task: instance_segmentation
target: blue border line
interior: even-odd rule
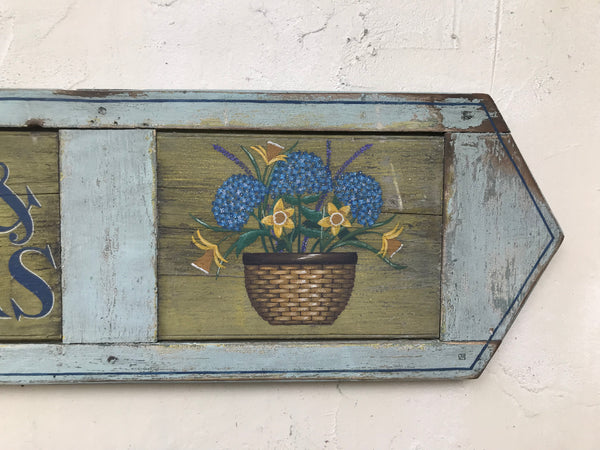
[[[515,161],[508,149],[489,113],[485,105],[481,102],[481,106],[485,112],[493,128],[495,133],[503,148],[506,154],[509,158],[529,196],[544,224],[550,236],[550,240],[539,257],[531,270],[525,279],[519,290],[499,322],[484,345],[482,349],[473,362],[470,367],[472,370],[494,338],[498,330],[502,325],[521,295],[530,278],[538,267],[547,252],[556,238],[535,199]]]
[[[135,98],[119,99],[73,98],[17,97],[0,97],[0,101],[28,101],[51,102],[90,103],[239,103],[262,104],[289,104],[298,105],[313,104],[317,105],[328,104],[355,105],[373,104],[384,105],[418,105],[441,106],[482,106],[481,102],[430,102],[408,101],[387,101],[365,100],[280,100],[242,99],[141,99]]]
[[[345,369],[335,370],[331,369],[315,370],[268,370],[246,371],[165,371],[143,372],[75,372],[53,373],[0,373],[0,376],[58,377],[81,376],[116,376],[207,375],[237,375],[270,374],[274,375],[291,374],[382,373],[425,372],[472,371],[482,357],[494,338],[497,332],[519,299],[528,282],[555,240],[555,236],[532,193],[501,135],[488,110],[483,102],[434,102],[400,101],[327,100],[321,101],[300,100],[216,99],[92,99],[70,98],[48,98],[0,97],[0,101],[30,101],[53,102],[108,103],[241,103],[264,104],[331,104],[352,105],[356,104],[405,105],[452,106],[477,106],[482,108],[491,124],[495,134],[512,164],[545,226],[551,238],[529,273],[499,322],[470,366],[464,367],[386,369]]]

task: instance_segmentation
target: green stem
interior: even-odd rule
[[[326,253],[336,248],[343,246],[345,242],[352,241],[356,240],[356,236],[366,234],[376,234],[380,236],[383,234],[378,232],[367,230],[360,230],[360,232],[350,233],[343,238],[339,239],[337,242],[332,244],[332,239],[326,244],[329,246],[326,250]]]
[[[302,233],[300,232],[300,228],[299,228],[302,222],[301,203],[301,195],[297,195],[298,202],[297,211],[298,217],[298,221],[296,225],[298,228],[298,253],[301,253],[301,249]]]
[[[190,213],[191,218],[206,228],[216,232],[230,232],[233,230],[226,229],[218,226],[214,226],[210,225],[197,217],[191,214]],[[250,228],[243,228],[240,230],[235,232],[244,232],[251,231],[254,229]]]
[[[240,146],[244,152],[245,152],[254,168],[257,175],[257,179],[262,182],[265,179],[261,179],[261,173],[258,165],[255,159],[249,150],[244,147],[245,146]]]
[[[227,258],[232,251],[234,250],[236,242],[234,242],[223,254],[223,259],[227,259]],[[216,278],[218,278],[220,273],[221,267],[218,267],[217,270],[216,274]]]
[[[260,229],[266,229],[265,225],[264,225],[254,212],[253,213],[252,211],[251,216],[257,220]],[[261,236],[261,242],[265,253],[269,253],[268,248],[266,242],[265,236]],[[259,208],[259,215],[260,213],[260,206]]]
[[[349,233],[342,238],[340,238],[338,242],[325,250],[327,252],[328,252],[335,248],[339,247],[339,243],[351,240],[360,235],[365,234],[376,234],[383,235],[380,232],[370,231],[374,228],[378,228],[386,225],[391,222],[395,218],[392,216],[384,221],[376,223],[369,227],[364,227]],[[327,246],[331,245],[332,239],[327,244]]]

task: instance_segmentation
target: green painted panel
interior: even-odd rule
[[[2,180],[0,184],[0,311],[0,341],[51,341],[61,339],[61,292],[60,267],[58,142],[56,132],[2,131],[0,135],[0,169]],[[28,214],[31,218],[32,228],[28,232],[26,224]]]
[[[443,136],[345,135],[297,135],[197,133],[173,133],[157,134],[157,159],[159,216],[158,272],[159,308],[159,339],[169,340],[274,338],[403,337],[435,338],[439,337],[443,161]],[[407,268],[394,270],[369,250],[343,247],[343,251],[358,251],[355,285],[349,303],[332,325],[297,325],[275,326],[261,319],[251,306],[245,291],[243,263],[232,254],[227,257],[228,263],[218,278],[206,276],[190,265],[205,252],[192,245],[191,236],[200,227],[203,238],[214,244],[225,235],[202,227],[191,218],[190,213],[216,226],[211,207],[216,191],[229,176],[245,172],[239,165],[213,148],[216,144],[244,162],[252,173],[255,169],[239,145],[267,147],[267,141],[273,141],[287,148],[314,153],[326,162],[328,139],[331,147],[331,172],[334,177],[341,166],[357,152],[369,145],[347,168],[347,172],[360,171],[371,176],[381,185],[383,204],[380,220],[391,219],[380,231],[389,233],[397,223],[405,229],[399,238],[404,246],[392,261]],[[382,235],[366,234],[360,238],[378,251],[382,244]],[[258,240],[245,251],[262,252],[262,241]],[[265,166],[255,150],[250,150],[262,171]],[[257,220],[251,219],[247,227],[258,226]],[[224,242],[219,247],[222,253],[227,247]],[[352,231],[361,227],[354,222]]]

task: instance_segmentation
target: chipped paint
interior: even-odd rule
[[[469,99],[454,96],[410,94],[394,95],[390,94],[344,95],[320,93],[265,93],[205,92],[183,91],[178,92],[146,91],[18,91],[0,90],[0,122],[8,126],[23,126],[27,121],[44,117],[43,126],[53,128],[142,128],[159,127],[200,129],[223,128],[248,129],[263,129],[271,127],[288,130],[300,130],[305,129],[347,131],[374,130],[430,132],[442,132],[447,130],[494,131],[483,109],[476,106],[478,102],[485,104],[491,115],[497,111],[492,102],[484,96]],[[499,119],[495,126],[502,132],[506,126]]]
[[[532,180],[525,166],[513,164],[512,160],[521,160],[508,135],[462,133],[452,135],[450,145],[446,185],[447,217],[445,221],[444,254],[445,267],[442,278],[442,336],[444,340],[486,340],[493,334],[495,339],[501,339],[515,316],[522,302],[562,240],[562,233],[548,210],[538,209],[543,200],[532,194],[537,189],[532,182],[523,184],[525,178]]]
[[[156,232],[155,228],[156,214],[153,200],[155,196],[155,163],[148,150],[154,148],[154,132],[150,130],[61,130],[61,167],[65,174],[61,182],[61,221],[63,269],[63,327],[64,341],[69,343],[96,342],[154,342],[156,338],[156,291],[155,258]]]

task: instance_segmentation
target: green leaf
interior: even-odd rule
[[[300,233],[305,236],[311,238],[320,238],[322,235],[320,230],[307,228],[303,226],[300,226],[299,229],[300,229]]]
[[[292,205],[297,206],[298,206],[301,201],[301,203],[308,204],[316,202],[320,198],[320,194],[314,194],[316,195],[302,196],[300,202],[299,201],[297,196],[287,195],[285,195],[282,197],[285,202]]]
[[[350,233],[347,228],[342,227],[339,232],[337,236],[340,240],[342,240],[350,234]]]
[[[260,230],[255,230],[247,232],[243,234],[237,239],[235,243],[236,255],[237,256],[248,246],[255,242],[260,236],[266,236],[269,234],[268,230],[262,229],[258,229]]]
[[[305,206],[301,206],[300,208],[303,216],[311,222],[315,224],[317,224],[319,220],[320,221],[323,216],[321,211],[316,211],[312,209]]]
[[[381,258],[382,260],[393,268],[397,270],[407,269],[407,266],[398,264],[393,262],[387,258]]]
[[[333,245],[330,249],[338,248],[346,246],[361,248],[368,250],[376,254],[379,252],[377,249],[366,243],[358,240],[349,240],[347,241],[339,242]],[[401,265],[393,262],[389,259],[380,255],[376,255],[383,261],[389,265],[393,268],[397,270],[401,270],[407,268],[407,266]]]
[[[387,225],[388,224],[392,221],[393,221],[396,216],[395,215],[391,215],[389,218],[383,221],[374,223],[372,226],[368,227],[369,229],[376,228]]]
[[[291,147],[284,152],[282,153],[285,155],[286,155],[294,150],[297,145],[298,145],[299,141],[296,141]]]
[[[279,239],[276,244],[275,249],[276,252],[280,252],[286,250],[287,248],[287,244],[284,239]]]
[[[333,204],[339,209],[344,206],[342,202],[336,197],[338,196],[333,196],[332,201]]]
[[[222,232],[231,232],[231,230],[227,230],[223,228],[217,226],[213,226],[207,223],[201,219],[191,214],[189,215],[197,222],[204,227],[213,231]]]
[[[244,147],[245,146],[240,146],[241,148],[246,154],[254,168],[257,176],[257,179],[262,182],[263,180],[262,181],[260,170],[258,165],[254,157],[249,150]]]
[[[367,243],[357,240],[347,240],[345,241],[341,241],[337,243],[332,245],[328,250],[329,251],[338,248],[346,246],[350,246],[360,248],[366,249],[372,252],[376,253],[379,251]]]
[[[213,226],[207,223],[201,219],[191,214],[190,213],[190,217],[197,222],[206,228],[216,232],[229,233],[237,233],[242,232],[253,231],[253,229],[243,228],[240,230],[236,231],[228,229],[218,226]]]
[[[313,203],[319,200],[321,194],[317,194],[313,195],[307,196],[301,198],[302,203],[307,204]]]

